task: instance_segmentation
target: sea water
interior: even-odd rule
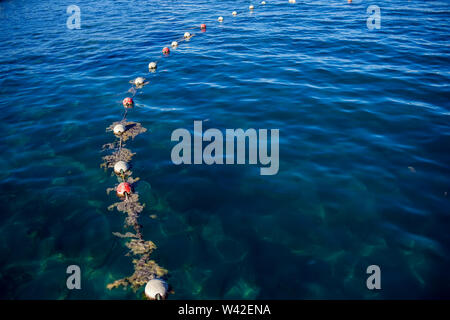
[[[106,210],[117,199],[104,191],[118,180],[100,168],[101,146],[114,138],[104,129],[123,115],[122,99],[129,94],[130,80],[143,75],[150,82],[135,95],[136,106],[128,114],[129,121],[138,121],[149,130],[128,145],[134,151],[133,174],[141,178],[136,190],[146,207],[140,218],[146,240],[153,240],[158,247],[153,258],[169,272],[168,282],[174,290],[171,299],[222,299],[423,298],[450,297],[449,279],[450,255],[450,220],[449,31],[450,5],[449,1],[361,1],[327,0],[297,1],[294,6],[283,0],[274,0],[249,12],[249,1],[105,1],[10,0],[0,2],[0,204],[0,297],[4,299],[140,299],[142,292],[117,289],[109,291],[105,285],[134,272],[122,240],[111,234],[123,231],[123,214]],[[259,165],[175,165],[171,160],[171,133],[178,128],[191,128],[194,121],[203,121],[203,128],[279,129],[279,172],[275,175],[259,175]],[[81,271],[81,290],[68,290],[66,268],[77,264]],[[366,269],[373,264],[381,269],[381,290],[368,290]],[[161,57],[161,50],[188,31],[196,36],[183,42],[166,57]],[[80,29],[67,28],[69,5],[80,7]],[[380,7],[380,29],[368,29],[369,5]],[[159,59],[157,72],[148,74],[148,63]],[[206,23],[206,32],[200,32],[199,24]]]

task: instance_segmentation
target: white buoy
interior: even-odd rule
[[[219,22],[222,22],[223,21],[223,17],[220,16],[218,19]]]
[[[156,62],[150,62],[148,66],[149,68],[149,70],[154,70],[158,67],[157,66]]]
[[[185,32],[184,34],[184,38],[188,38],[192,35],[188,32]]]
[[[232,13],[233,16],[236,16],[237,14],[236,10],[235,12],[234,10]]]
[[[166,282],[164,280],[160,279],[153,279],[149,281],[148,281],[145,287],[145,294],[148,299],[154,300],[158,299],[158,294],[161,299],[165,299],[167,296],[168,286]]]
[[[125,173],[129,169],[128,164],[124,161],[119,161],[115,163],[114,168],[114,172],[117,174]]]
[[[261,4],[264,5],[266,4],[266,1],[262,1]]]
[[[250,10],[253,10],[254,8],[253,4],[252,6],[251,4],[249,7]]]
[[[125,133],[125,126],[121,124],[118,124],[114,126],[113,131],[115,135],[121,135],[124,131]]]
[[[296,0],[289,0],[289,3],[294,4],[296,3]]]
[[[134,81],[134,83],[136,86],[140,86],[144,85],[145,79],[146,78],[141,77],[137,77]]]
[[[171,44],[172,47],[175,48],[178,46],[178,42],[177,41],[173,41]]]

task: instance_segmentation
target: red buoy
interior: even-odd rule
[[[163,54],[169,54],[170,53],[170,49],[168,47],[164,47],[162,51]]]
[[[206,30],[206,24],[201,24],[200,28],[202,29],[200,30],[204,30],[202,31]]]
[[[127,194],[131,194],[131,186],[130,184],[126,182],[123,182],[119,184],[116,190],[117,194],[117,196],[122,197],[124,197],[126,193]]]
[[[133,108],[134,103],[132,98],[128,97],[123,100],[123,104],[124,108]]]

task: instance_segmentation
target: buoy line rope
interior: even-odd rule
[[[162,278],[169,272],[161,267],[149,257],[156,246],[152,241],[144,241],[141,230],[141,226],[138,222],[138,218],[145,206],[139,202],[139,196],[134,187],[140,178],[133,178],[130,165],[131,160],[134,155],[126,146],[126,141],[135,137],[146,130],[140,123],[127,121],[128,110],[135,106],[133,99],[139,90],[148,84],[142,76],[131,81],[132,86],[128,91],[133,95],[122,100],[122,104],[125,109],[121,120],[110,125],[106,130],[114,133],[116,139],[113,143],[105,144],[102,150],[112,150],[111,154],[104,156],[102,165],[105,169],[112,168],[118,180],[118,184],[113,188],[108,188],[107,193],[115,191],[120,200],[108,207],[109,210],[116,209],[127,214],[124,227],[132,227],[135,231],[123,234],[116,232],[112,233],[117,237],[130,239],[124,244],[131,250],[128,254],[139,258],[132,260],[135,272],[130,276],[116,281],[107,285],[108,289],[131,286],[135,291],[145,285],[145,297],[154,300],[166,299],[169,293],[167,282]],[[168,46],[163,48],[162,52],[155,61],[149,63],[149,72],[155,73],[160,61],[171,53]],[[186,31],[184,35],[171,43],[172,48],[176,48],[184,41],[188,41],[196,35]],[[199,26],[202,32],[207,31],[204,23]],[[217,20],[221,24],[225,20],[221,15]],[[255,9],[254,5],[249,6],[250,14]],[[233,10],[232,17],[238,16],[237,12]],[[186,30],[198,29],[198,27],[191,27]],[[289,3],[295,3],[295,0],[289,0]],[[262,1],[260,5],[265,5],[266,1]],[[145,106],[135,105],[139,107]]]

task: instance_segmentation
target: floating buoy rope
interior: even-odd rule
[[[135,291],[145,285],[144,293],[146,298],[152,300],[166,299],[169,293],[169,286],[164,278],[168,271],[158,265],[155,261],[151,260],[151,253],[156,249],[156,245],[151,241],[144,240],[142,232],[142,226],[138,223],[138,219],[143,210],[145,205],[140,203],[137,185],[139,178],[134,178],[131,169],[131,161],[135,154],[130,149],[126,148],[127,141],[132,140],[138,135],[147,131],[140,123],[127,120],[128,111],[135,106],[134,98],[139,90],[149,83],[144,77],[138,77],[130,81],[132,87],[128,90],[133,96],[122,99],[124,113],[121,120],[113,123],[106,128],[106,132],[112,132],[115,138],[114,142],[103,145],[102,149],[111,153],[102,158],[104,162],[100,165],[106,170],[112,168],[112,174],[117,177],[118,183],[112,188],[106,190],[108,194],[114,191],[119,201],[109,206],[107,210],[116,210],[126,214],[124,228],[132,228],[134,232],[119,233],[113,232],[114,236],[128,239],[125,245],[129,250],[128,255],[133,256],[134,273],[130,276],[115,281],[107,285],[108,290],[122,286],[126,287],[130,286]],[[148,64],[149,72],[155,73],[160,60],[171,53],[167,45],[158,58]],[[174,50],[184,41],[188,41],[196,35],[186,31],[182,37],[171,42],[171,46]],[[201,32],[206,32],[206,24],[202,23],[200,27]],[[216,20],[221,23],[225,20],[220,15]],[[250,4],[249,8],[250,14],[256,7]],[[199,29],[198,25],[187,30]],[[232,15],[237,17],[237,11],[233,11]],[[260,5],[265,5],[267,1],[262,1]],[[289,3],[295,3],[295,0],[289,0]]]

